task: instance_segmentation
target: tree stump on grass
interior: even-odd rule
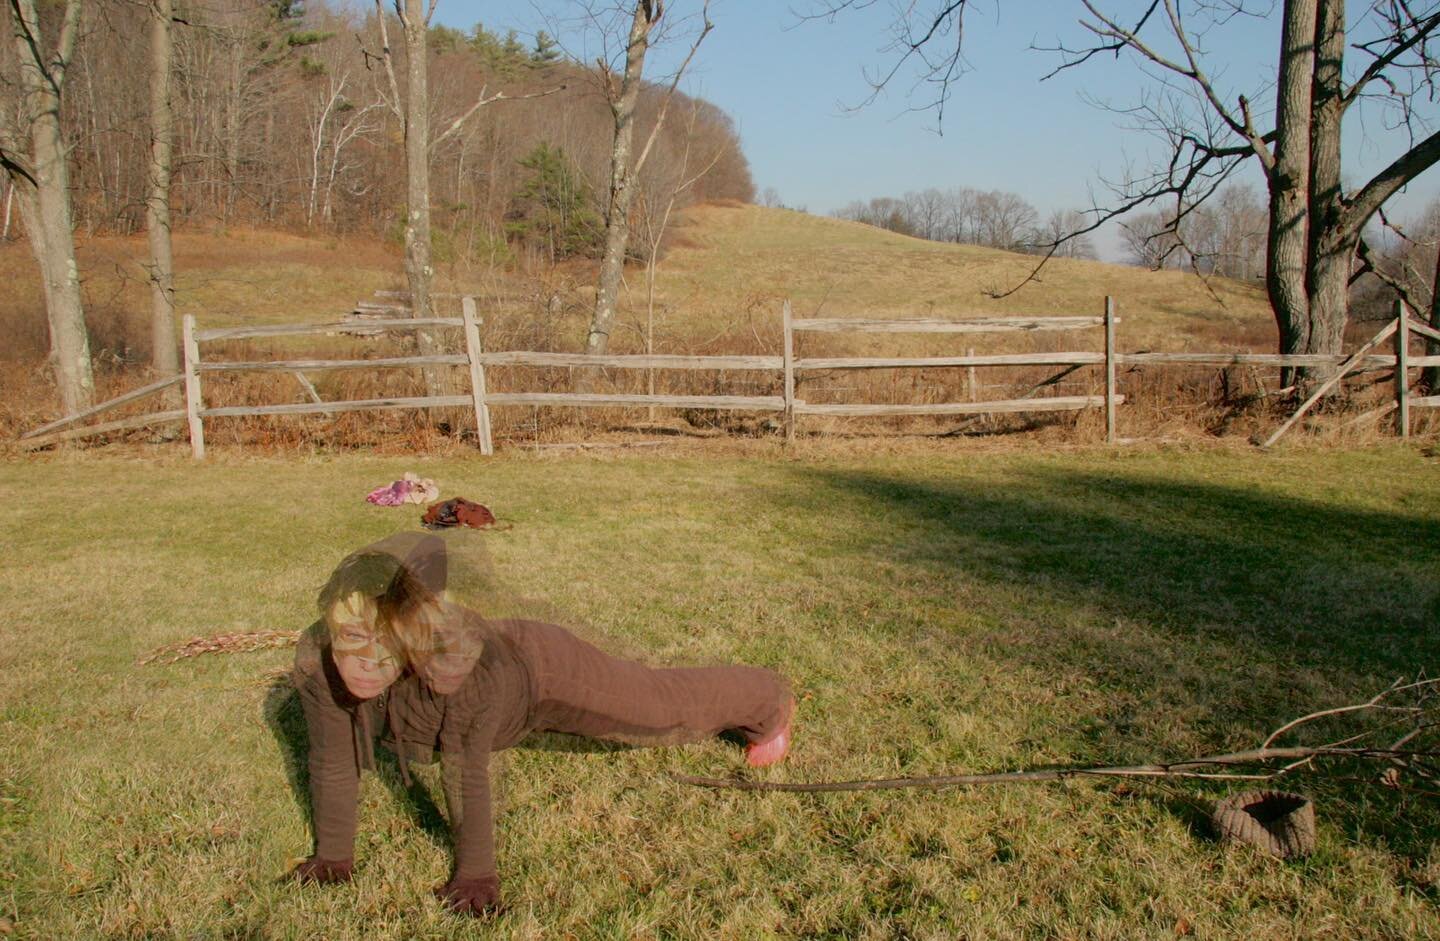
[[[1225,799],[1216,805],[1212,820],[1223,842],[1242,842],[1256,846],[1278,858],[1287,859],[1308,855],[1314,849],[1316,832],[1313,802],[1302,795],[1277,791],[1251,791]]]

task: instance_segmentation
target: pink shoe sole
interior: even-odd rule
[[[746,762],[751,767],[765,767],[781,762],[786,756],[790,746],[792,724],[794,712],[794,706],[792,701],[790,717],[786,719],[785,724],[767,740],[746,745]]]

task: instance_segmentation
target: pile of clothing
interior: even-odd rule
[[[463,498],[456,497],[430,506],[422,519],[422,524],[428,529],[440,529],[459,526],[481,529],[496,528],[497,519],[488,507]],[[370,492],[366,498],[367,502],[380,506],[390,507],[411,504],[422,505],[432,503],[440,498],[439,487],[432,479],[420,477],[412,472],[406,472],[402,478]]]
[[[482,529],[495,526],[496,518],[488,507],[462,498],[453,498],[429,508],[422,519],[422,524],[429,529],[440,529],[458,526]]]
[[[366,501],[381,506],[399,506],[407,503],[421,505],[433,502],[439,498],[439,488],[432,479],[420,477],[412,472],[406,472],[402,479],[374,490],[367,495]]]

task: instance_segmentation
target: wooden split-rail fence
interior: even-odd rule
[[[1440,407],[1440,395],[1412,396],[1409,389],[1409,369],[1440,366],[1440,356],[1409,356],[1411,334],[1440,343],[1440,332],[1410,316],[1402,304],[1378,335],[1347,356],[1238,353],[1118,353],[1116,343],[1117,316],[1114,299],[1106,298],[1102,314],[1094,316],[1013,317],[937,319],[794,318],[789,301],[783,307],[783,343],[781,356],[601,355],[523,351],[484,352],[474,297],[460,296],[462,317],[413,318],[366,310],[364,319],[312,324],[200,329],[190,314],[183,319],[184,371],[23,434],[20,445],[28,448],[143,426],[186,421],[194,457],[204,458],[206,419],[396,409],[465,408],[473,410],[481,453],[494,453],[489,408],[508,406],[596,407],[649,407],[767,412],[781,415],[786,440],[794,439],[798,419],[804,416],[940,416],[1104,409],[1107,441],[1116,440],[1116,406],[1126,401],[1116,388],[1117,370],[1122,366],[1150,364],[1227,367],[1241,365],[1291,367],[1334,365],[1338,369],[1264,444],[1268,447],[1288,431],[1311,406],[1356,368],[1396,367],[1395,400],[1378,412],[1398,411],[1397,432],[1408,437],[1411,408]],[[1046,366],[1063,368],[1016,399],[909,404],[811,403],[797,397],[797,386],[806,372],[870,369],[1011,367]],[[764,396],[495,391],[487,388],[485,369],[494,366],[780,372],[782,394]],[[1104,328],[1101,351],[1038,352],[932,357],[797,357],[796,335],[808,333],[949,334],[1082,330]],[[464,353],[377,358],[227,361],[202,358],[202,344],[234,340],[360,332],[367,335],[441,329],[463,331]],[[304,373],[314,370],[465,366],[470,393],[357,400],[323,400]],[[202,376],[236,371],[280,371],[294,374],[309,398],[307,402],[264,405],[205,407]],[[85,419],[183,384],[185,409],[170,409],[101,424],[80,425]],[[1038,394],[1084,366],[1103,366],[1104,395],[1044,396]],[[1373,352],[1393,336],[1396,350],[1390,355]]]

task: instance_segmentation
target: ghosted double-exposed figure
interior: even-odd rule
[[[553,731],[634,744],[670,744],[700,740],[731,729],[744,737],[752,766],[778,762],[788,749],[793,703],[786,680],[771,670],[746,666],[656,669],[612,656],[553,623],[518,616],[493,587],[488,566],[454,540],[430,533],[403,533],[346,556],[320,592],[321,619],[301,636],[292,678],[304,712],[309,738],[308,770],[315,839],[314,854],[295,870],[302,881],[347,881],[352,871],[360,772],[375,765],[374,741],[393,751],[408,785],[408,763],[442,759],[444,789],[455,846],[454,875],[439,893],[452,909],[476,914],[499,905],[489,763],[492,753],[515,745],[533,730]]]

